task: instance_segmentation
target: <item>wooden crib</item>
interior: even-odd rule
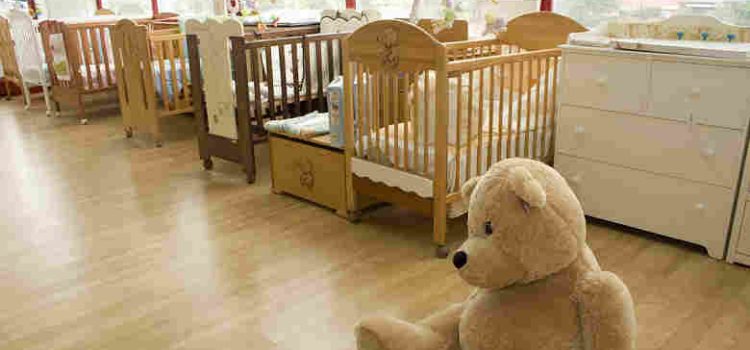
[[[379,21],[358,29],[345,41],[344,51],[347,181],[350,211],[357,207],[356,200],[361,195],[404,206],[433,217],[433,233],[438,256],[445,257],[446,219],[466,213],[460,194],[461,185],[471,178],[482,174],[494,163],[504,158],[527,157],[552,163],[556,109],[558,67],[561,51],[555,47],[566,41],[568,33],[586,30],[570,18],[551,13],[533,13],[510,20],[505,32],[493,39],[440,43],[423,29],[403,21]]]
[[[158,148],[163,142],[160,127],[160,120],[164,117],[193,112],[188,60],[185,45],[185,35],[176,28],[164,28],[157,30],[150,30],[148,26],[126,19],[118,22],[112,29],[112,42],[119,101],[126,136],[132,138],[134,131],[144,132],[151,136]]]
[[[96,21],[78,22],[71,22],[50,20],[40,23],[40,31],[42,35],[42,43],[48,67],[52,89],[52,98],[56,103],[77,108],[79,120],[83,124],[87,123],[84,99],[89,96],[93,96],[110,92],[117,88],[112,57],[112,49],[109,30],[114,23],[110,18]]]
[[[3,74],[2,76],[5,83],[5,87],[7,94],[7,99],[10,99],[11,95],[11,84],[15,84],[18,88],[22,86],[22,78],[18,63],[14,44],[11,33],[10,26],[8,19],[0,15],[0,62],[2,65]]]
[[[297,36],[288,36],[296,32],[245,33],[241,24],[237,21],[210,19],[206,23],[188,22],[188,44],[191,63],[202,59],[201,66],[195,64],[191,66],[191,76],[196,85],[194,98],[198,127],[198,135],[200,155],[206,169],[212,169],[212,156],[241,164],[245,170],[248,183],[255,182],[254,144],[264,141],[266,137],[263,127],[263,121],[301,116],[314,110],[326,111],[325,86],[336,76],[341,74],[340,41],[346,34],[313,34]]]

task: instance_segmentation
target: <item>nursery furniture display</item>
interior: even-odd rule
[[[466,209],[460,199],[460,188],[468,179],[482,174],[493,164],[505,158],[524,157],[551,162],[559,59],[561,52],[556,46],[565,42],[568,33],[586,30],[579,23],[561,15],[537,12],[517,17],[509,22],[505,32],[493,39],[441,43],[424,30],[408,22],[391,20],[374,22],[357,30],[345,41],[344,58],[347,181],[350,210],[356,210],[355,193],[411,208],[433,218],[433,236],[438,256],[445,256],[446,219],[464,214]]]
[[[31,98],[30,87],[40,86],[42,89],[48,116],[51,115],[53,108],[49,90],[50,86],[49,77],[45,63],[40,40],[38,25],[27,12],[19,9],[11,9],[7,14],[17,58],[18,67],[21,74],[21,82],[25,105],[27,109],[31,103]]]
[[[724,257],[734,204],[745,152],[746,134],[750,112],[750,91],[744,88],[750,80],[750,62],[746,59],[732,59],[656,53],[574,45],[563,46],[562,94],[557,136],[555,166],[566,176],[581,200],[588,215],[705,246],[710,256],[719,259]],[[678,44],[688,49],[695,45],[705,47],[704,42],[683,41]],[[716,21],[716,28],[732,30]]]
[[[7,93],[7,98],[10,99],[11,83],[22,87],[22,79],[20,69],[18,65],[17,58],[8,19],[4,16],[0,16],[0,63],[2,63],[2,76],[5,83],[5,89]]]
[[[750,163],[746,160],[738,198],[736,202],[735,214],[732,229],[732,233],[729,245],[727,258],[729,262],[743,264],[750,267],[750,172]]]
[[[145,25],[140,25],[131,20],[120,20],[111,30],[113,52],[120,108],[126,135],[131,138],[135,131],[149,133],[157,146],[161,146],[162,140],[159,121],[164,117],[193,112],[188,60],[185,45],[185,35],[177,30],[151,30]]]

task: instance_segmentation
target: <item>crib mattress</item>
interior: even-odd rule
[[[473,138],[469,148],[467,142],[463,143],[457,152],[455,145],[449,145],[447,157],[447,193],[456,192],[470,178],[484,173],[492,164],[488,162],[488,152],[492,152],[490,156],[490,162],[496,161],[510,150],[510,154],[517,154],[516,149],[523,155],[526,149],[530,151],[537,148],[537,153],[541,152],[542,158],[548,157],[552,150],[551,138],[553,130],[552,125],[545,128],[526,128],[519,131],[517,129],[503,130],[503,133],[485,131]],[[400,167],[404,165],[404,159],[408,159],[410,168],[424,169],[424,158],[425,148],[423,143],[417,143],[417,149],[413,149],[413,138],[411,121],[389,126],[388,145],[389,151],[387,156],[385,151],[386,143],[385,128],[380,128],[379,139],[374,132],[371,136],[373,141],[378,138],[380,147],[369,147],[367,137],[362,147],[366,160],[385,165],[390,168],[394,168],[396,163],[395,149],[396,143],[394,132],[398,126],[398,141],[399,157],[398,162]],[[358,173],[355,167],[354,173],[376,182],[386,183],[390,186],[409,192],[419,193],[413,189],[414,183],[407,177],[394,176],[388,172],[377,173],[377,172]],[[453,217],[463,214],[465,210],[462,203],[456,202],[449,210]],[[435,146],[427,144],[428,159],[434,158]],[[431,178],[434,174],[434,164],[430,163],[427,167],[427,176]],[[457,161],[461,168],[456,170]],[[359,152],[359,142],[355,148]],[[476,172],[478,162],[480,171]],[[482,146],[477,148],[480,141]],[[466,166],[469,161],[468,172]]]

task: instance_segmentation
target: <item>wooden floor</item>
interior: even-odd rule
[[[352,325],[363,315],[382,312],[414,320],[450,303],[462,300],[470,291],[445,260],[434,260],[430,221],[388,206],[368,215],[360,224],[350,224],[326,210],[292,198],[270,194],[266,147],[260,149],[258,184],[246,185],[238,165],[217,161],[215,171],[204,172],[198,159],[191,118],[179,117],[165,120],[166,146],[156,150],[145,139],[124,139],[117,116],[90,117],[90,125],[80,126],[72,116],[55,119],[44,118],[40,102],[29,112],[22,111],[19,100],[0,102],[0,149],[3,153],[0,181],[0,349],[353,349]],[[712,260],[698,249],[652,236],[594,224],[589,227],[589,240],[604,267],[621,275],[636,299],[640,349],[750,349],[750,270]],[[453,245],[459,244],[465,233],[461,221],[453,223],[449,237]]]

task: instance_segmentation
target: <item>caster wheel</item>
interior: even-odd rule
[[[30,107],[30,105],[25,105],[24,108],[25,111],[28,111]]]
[[[163,143],[160,141],[159,141],[155,143],[155,147],[157,148],[161,148],[163,147]]]
[[[449,253],[448,249],[446,246],[442,245],[441,246],[437,246],[435,252],[436,257],[440,259],[445,259],[448,257]]]
[[[80,124],[83,125],[87,125],[88,123],[88,119],[80,119]]]
[[[203,166],[205,170],[212,170],[213,168],[213,161],[210,159],[204,159],[203,162]]]
[[[132,138],[133,136],[133,130],[131,129],[125,129],[125,134],[127,138]]]
[[[48,118],[52,116],[52,112],[48,111],[46,113],[46,117],[48,117]]]

